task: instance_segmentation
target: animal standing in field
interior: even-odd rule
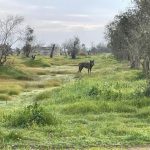
[[[90,62],[85,62],[79,63],[79,72],[81,72],[83,68],[89,69],[88,70],[88,74],[91,73],[92,68],[94,65],[94,60],[90,60]]]

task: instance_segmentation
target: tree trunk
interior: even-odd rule
[[[74,46],[72,52],[71,50],[71,55],[72,59],[76,59],[76,43],[74,43]]]
[[[76,54],[74,50],[71,52],[71,55],[72,59],[76,59]]]
[[[50,58],[53,58],[55,48],[55,44],[53,44],[52,49],[50,54]]]
[[[140,65],[140,61],[139,56],[135,56],[135,55],[131,57],[130,62],[131,68],[135,69],[139,69]]]
[[[144,60],[142,64],[143,69],[143,73],[147,76],[149,75],[150,65],[150,61],[148,55],[145,59],[144,57]]]

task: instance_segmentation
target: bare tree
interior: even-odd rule
[[[5,65],[3,64],[7,61],[7,57],[10,55],[11,51],[11,47],[15,44],[20,40],[21,40],[21,29],[19,27],[21,23],[22,23],[24,19],[22,17],[14,16],[8,16],[4,19],[0,19],[0,65]]]

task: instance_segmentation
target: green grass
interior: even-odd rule
[[[33,125],[38,125],[42,126],[47,125],[56,125],[58,121],[57,120],[54,114],[53,115],[50,111],[43,109],[45,108],[41,106],[36,103],[32,105],[30,105],[26,107],[22,110],[17,112],[14,112],[14,114],[11,114],[7,116],[4,117],[7,119],[5,119],[8,125],[8,126],[17,127],[26,127],[30,126],[29,127]]]
[[[33,60],[30,58],[27,59],[26,57],[26,60],[24,62],[25,65],[29,67],[50,67],[50,63],[48,59],[37,58],[34,60]]]
[[[29,75],[22,71],[12,66],[0,66],[0,78],[5,78],[3,79],[7,78],[6,79],[12,78],[10,79],[24,80],[31,80],[31,76],[30,78]]]
[[[110,54],[88,57],[82,57],[76,60],[72,60],[68,58],[58,57],[50,60],[51,67],[47,71],[47,67],[44,71],[41,67],[43,65],[36,66],[37,69],[27,66],[21,67],[25,65],[23,59],[20,66],[16,65],[22,70],[29,70],[31,74],[35,74],[35,81],[27,82],[21,84],[17,83],[13,86],[20,91],[18,97],[16,92],[9,91],[10,83],[5,91],[1,92],[2,97],[8,96],[12,99],[10,104],[0,104],[3,106],[0,112],[1,115],[0,120],[1,134],[0,139],[4,150],[4,147],[8,147],[15,144],[18,149],[30,149],[29,146],[30,146],[36,149],[84,149],[119,149],[119,147],[136,147],[150,144],[150,106],[149,89],[142,73],[141,70],[130,70],[126,62],[122,63],[117,62]],[[91,75],[87,75],[87,70],[84,69],[81,74],[76,73],[78,69],[77,64],[80,62],[89,60],[94,58],[95,62]],[[36,110],[34,103],[37,102],[39,107]],[[27,89],[28,91],[21,94],[23,89]],[[44,62],[50,58],[42,58]],[[40,82],[38,83],[39,78]]]

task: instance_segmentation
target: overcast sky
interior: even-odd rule
[[[48,44],[53,42],[57,43],[61,43],[70,38],[74,36],[80,37],[81,41],[89,46],[93,42],[96,44],[100,42],[104,41],[104,35],[105,25],[109,23],[113,18],[117,14],[125,10],[130,4],[130,0],[0,0],[0,18],[9,15],[19,15],[24,16],[26,24],[28,24],[35,29],[35,31],[37,38],[41,43]]]

